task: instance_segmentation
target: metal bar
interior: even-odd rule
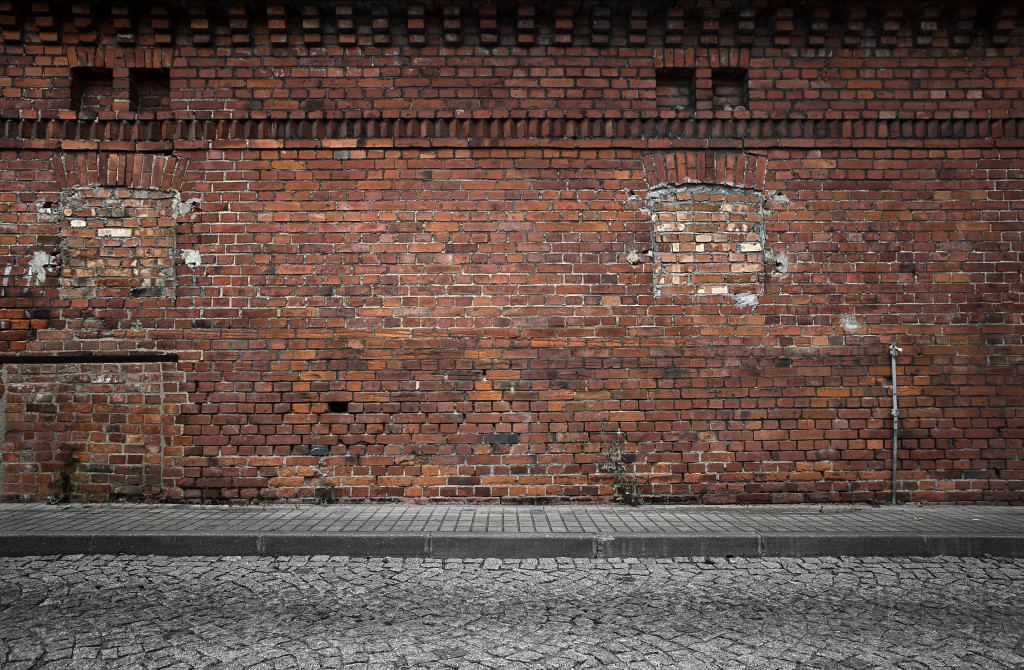
[[[894,506],[897,502],[897,465],[898,443],[898,417],[899,415],[898,404],[896,365],[896,357],[902,351],[894,341],[890,346],[889,351],[891,359],[892,381],[892,398],[893,404],[892,408],[893,426],[892,453],[892,487],[891,501]]]

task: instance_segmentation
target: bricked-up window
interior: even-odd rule
[[[83,112],[93,112],[112,109],[113,105],[113,74],[111,68],[76,67],[71,70],[70,106],[72,110]]]
[[[723,68],[712,70],[712,106],[716,109],[731,109],[746,108],[748,95],[747,76],[746,70],[731,68]]]
[[[694,109],[695,72],[693,68],[663,68],[656,71],[656,98],[658,107],[668,109]]]
[[[63,298],[138,298],[163,296],[173,284],[176,215],[174,194],[157,190],[116,187],[82,187],[75,190],[68,199],[69,216],[62,220],[61,236],[64,259],[61,290]]]
[[[763,230],[762,221],[763,195],[757,191],[716,185],[697,185],[682,187],[669,186],[650,192],[648,199],[654,219],[654,294],[757,296],[762,292],[760,278],[763,272]]]
[[[132,109],[142,111],[168,109],[170,105],[170,80],[169,71],[164,68],[138,68],[130,70],[129,89],[129,96]]]

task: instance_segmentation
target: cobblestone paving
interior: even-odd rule
[[[743,559],[591,560],[587,559],[477,560],[222,557],[218,558],[80,556],[0,559],[0,669],[203,668],[212,669],[367,668],[396,670],[406,668],[743,668],[898,668],[906,670],[1024,668],[1024,560],[949,559]]]

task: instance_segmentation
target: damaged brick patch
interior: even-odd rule
[[[664,187],[648,192],[647,203],[653,219],[653,254],[654,290],[656,295],[685,294],[728,294],[739,300],[741,296],[758,296],[762,291],[760,279],[764,269],[764,231],[762,223],[763,196],[757,192],[733,187],[701,186]]]
[[[89,186],[70,189],[65,193],[60,232],[63,264],[62,298],[157,297],[165,295],[174,282],[176,213],[181,203],[177,193],[152,189]]]

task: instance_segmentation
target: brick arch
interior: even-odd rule
[[[56,182],[61,190],[82,186],[120,186],[136,189],[154,189],[164,191],[181,190],[187,165],[187,159],[162,154],[73,152],[55,155],[53,160]]]
[[[174,57],[173,49],[134,47],[95,47],[83,46],[66,50],[69,67],[87,67],[132,68],[138,67],[153,68],[168,68],[172,66]]]
[[[694,184],[710,184],[759,190],[763,190],[767,171],[767,157],[759,154],[721,151],[681,150],[646,154],[643,159],[644,170],[648,185],[653,188],[660,186]]]

